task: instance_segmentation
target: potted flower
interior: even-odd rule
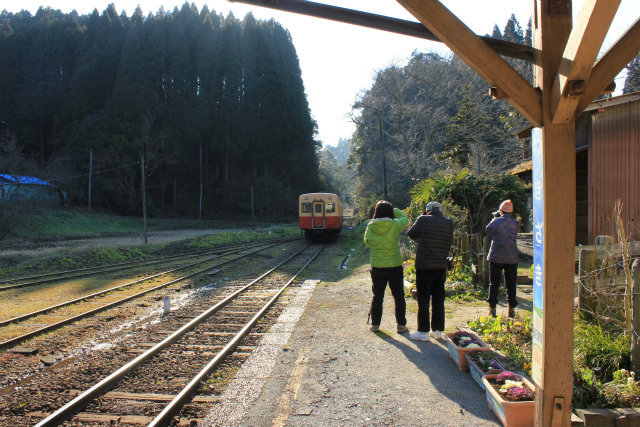
[[[445,336],[450,355],[456,363],[461,371],[465,371],[469,369],[465,353],[472,350],[486,351],[490,349],[490,346],[483,341],[476,334],[465,331],[456,331],[458,332],[449,333]]]
[[[483,377],[488,404],[492,410],[500,420],[505,427],[532,427],[534,424],[534,410],[535,386],[526,378],[509,371],[504,371],[498,374],[488,374]]]
[[[485,388],[484,382],[482,381],[482,377],[487,374],[498,373],[504,369],[500,362],[498,361],[499,357],[498,354],[491,350],[485,351],[472,350],[465,353],[465,357],[467,361],[471,375],[478,385],[484,390]]]

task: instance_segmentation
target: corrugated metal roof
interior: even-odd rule
[[[595,101],[593,103],[586,107],[584,111],[588,111],[597,110],[622,104],[633,102],[640,100],[640,92],[635,92],[627,94]]]
[[[4,174],[0,174],[0,181],[5,181],[6,183],[34,185],[51,186],[51,184],[45,181],[35,177],[27,176],[14,175]]]

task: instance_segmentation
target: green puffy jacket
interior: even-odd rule
[[[380,268],[391,267],[396,267],[402,265],[402,258],[399,247],[398,240],[400,234],[408,226],[408,217],[400,210],[394,207],[394,219],[384,218],[370,220],[365,232],[364,239],[365,245],[371,249],[370,260],[371,266]]]

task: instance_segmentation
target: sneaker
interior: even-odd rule
[[[490,305],[489,312],[489,317],[495,318],[496,316],[496,308],[495,306],[491,307]]]
[[[404,333],[409,331],[408,327],[406,325],[402,325],[398,324],[397,327],[397,333]]]
[[[443,339],[442,338],[442,334],[440,331],[436,330],[432,331],[430,331],[429,336],[437,340]]]
[[[372,325],[370,328],[371,331],[374,332],[378,332],[379,330],[379,325]]]
[[[516,316],[516,311],[515,307],[511,307],[511,305],[508,309],[508,317],[511,318],[515,318]]]
[[[424,341],[430,341],[430,338],[428,333],[427,332],[423,332],[417,331],[411,334],[410,334],[409,338],[413,340]]]

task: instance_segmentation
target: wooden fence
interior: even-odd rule
[[[454,257],[461,257],[461,261],[463,265],[471,266],[474,273],[474,289],[479,285],[486,289],[489,284],[489,264],[486,258],[491,242],[490,238],[476,233],[472,234],[464,233],[455,233],[452,253]]]

